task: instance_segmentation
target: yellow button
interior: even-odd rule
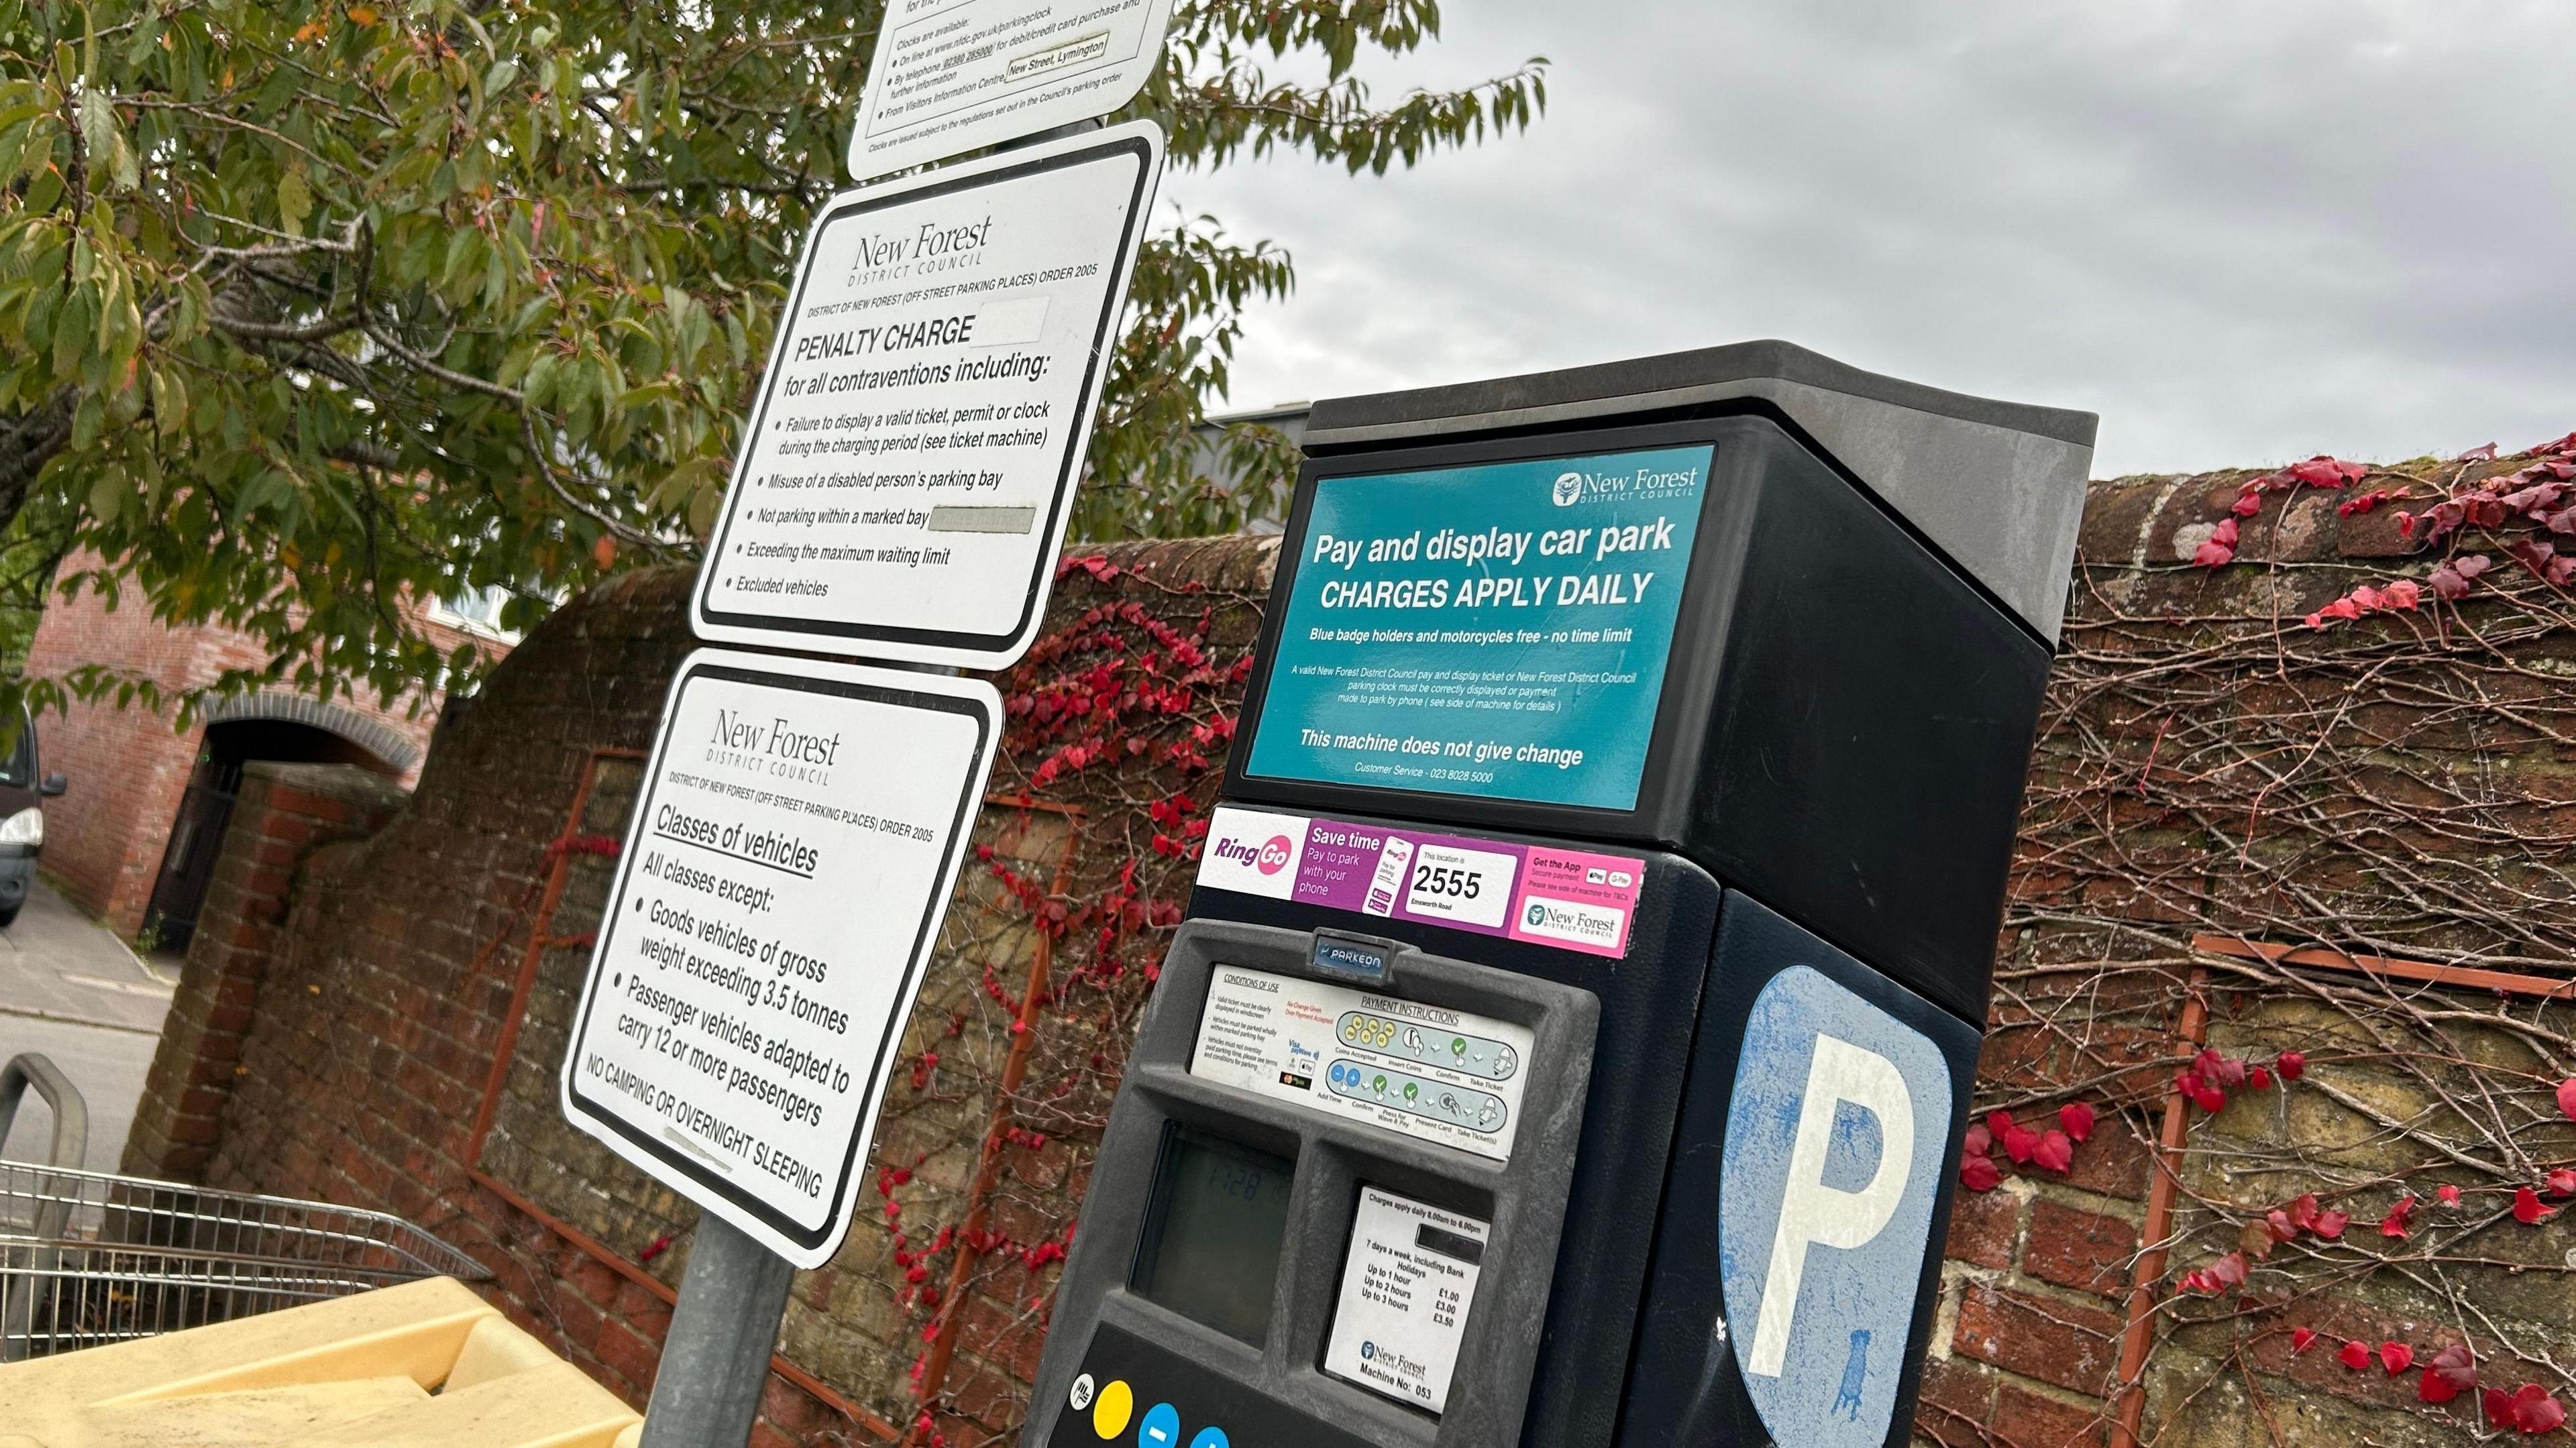
[[[1092,1411],[1096,1435],[1104,1440],[1115,1438],[1127,1427],[1133,1411],[1133,1396],[1130,1387],[1122,1380],[1113,1380],[1101,1391]]]

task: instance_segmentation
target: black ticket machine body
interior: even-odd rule
[[[1542,375],[1317,404],[1222,803],[1212,811],[1190,915],[1175,937],[1104,1136],[1036,1382],[1023,1448],[1572,1448],[1760,1444],[1837,1448],[1904,1443],[1928,1334],[2022,783],[2065,596],[2096,419],[1978,399],[1863,373],[1783,343],[1756,343]]]

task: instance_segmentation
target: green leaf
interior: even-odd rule
[[[121,469],[112,463],[101,465],[96,471],[88,493],[87,504],[91,517],[101,523],[112,524],[117,520],[132,490]]]
[[[312,197],[305,179],[299,170],[290,169],[282,172],[276,186],[276,201],[284,230],[302,234],[305,221],[312,211]]]
[[[150,371],[152,404],[157,432],[166,437],[174,434],[187,424],[187,396],[184,380],[175,370],[157,366]]]
[[[54,369],[58,375],[67,376],[77,373],[89,356],[93,332],[95,300],[92,293],[77,289],[68,296],[56,321],[52,338],[52,357]]]
[[[528,407],[537,408],[545,406],[550,399],[551,385],[557,371],[560,360],[559,355],[549,350],[541,352],[529,366],[522,387]]]
[[[103,90],[85,85],[79,97],[77,112],[85,152],[95,165],[114,153],[120,129],[109,97]]]
[[[64,177],[59,169],[49,166],[36,172],[29,184],[25,197],[25,210],[40,214],[51,212],[63,193]]]

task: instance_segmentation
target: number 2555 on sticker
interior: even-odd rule
[[[1519,861],[1510,855],[1425,844],[1420,847],[1412,863],[1405,908],[1412,915],[1463,921],[1488,927],[1501,927],[1510,904],[1511,892]]]

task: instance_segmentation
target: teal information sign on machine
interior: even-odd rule
[[[1635,807],[1710,472],[1712,449],[1706,445],[1321,479],[1316,487],[1247,774],[1276,779],[1456,794],[1618,811]]]

